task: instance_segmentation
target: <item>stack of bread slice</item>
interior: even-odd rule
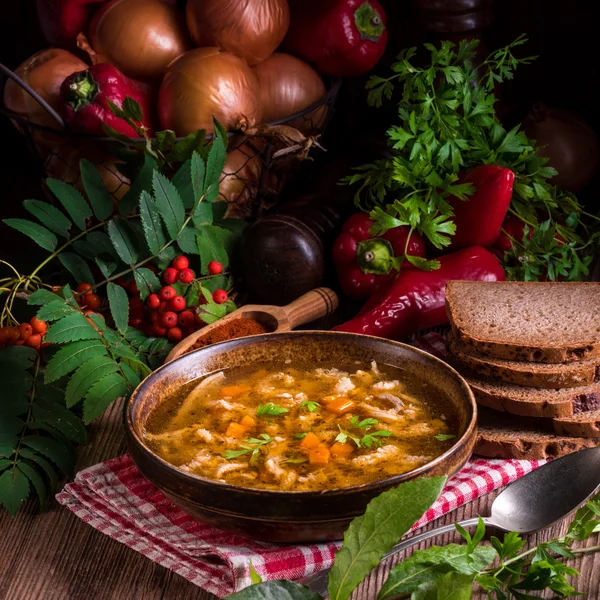
[[[451,361],[467,380],[480,406],[479,440],[476,453],[487,456],[537,459],[558,456],[585,447],[600,445],[600,283],[544,283],[451,281],[446,288],[447,309],[452,329],[448,338]]]

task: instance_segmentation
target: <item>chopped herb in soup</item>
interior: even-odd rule
[[[164,459],[181,469],[208,478],[235,485],[268,489],[305,491],[353,486],[383,479],[409,471],[427,463],[449,448],[456,433],[456,426],[451,415],[444,412],[447,405],[438,389],[421,380],[410,378],[401,370],[372,363],[369,368],[304,368],[273,364],[261,369],[240,368],[217,372],[187,385],[175,396],[164,401],[151,415],[146,426],[145,439],[149,446]]]

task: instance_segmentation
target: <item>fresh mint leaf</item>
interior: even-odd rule
[[[268,581],[249,586],[241,591],[233,594],[226,597],[227,600],[322,600],[321,596],[313,592],[307,587],[295,582],[294,581]]]

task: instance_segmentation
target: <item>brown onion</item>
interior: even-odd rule
[[[572,192],[577,192],[584,188],[592,179],[598,167],[600,155],[599,141],[593,130],[573,112],[565,109],[550,108],[542,104],[537,104],[523,122],[524,129],[528,136],[536,140],[539,147],[538,155],[548,157],[549,163],[558,173],[551,181],[561,189]]]
[[[192,37],[198,46],[216,46],[242,57],[251,65],[257,64],[271,55],[283,40],[289,25],[289,8],[287,0],[188,0],[186,10],[187,25]]]
[[[52,108],[58,112],[60,101],[60,87],[65,78],[73,73],[87,69],[88,65],[68,51],[60,49],[49,49],[38,52],[25,61],[16,69],[15,73],[47,102]],[[26,91],[9,79],[6,84],[4,92],[4,102],[6,107],[35,124],[55,129],[60,129],[59,123]]]
[[[159,117],[162,128],[174,130],[181,137],[202,128],[209,132],[213,131],[213,116],[228,130],[244,130],[261,121],[261,111],[258,98],[260,91],[257,77],[242,59],[227,52],[221,52],[217,47],[195,49],[185,54],[169,66],[163,80],[159,94]]]
[[[159,79],[169,64],[189,48],[189,42],[182,16],[175,5],[166,0],[113,0],[100,8],[92,20],[88,34],[90,48],[86,47],[85,38],[80,39],[79,46],[89,52],[94,63],[107,62],[114,65],[127,76],[135,79],[149,81]]]
[[[303,61],[290,55],[281,53],[276,53],[253,68],[260,83],[260,100],[263,113],[263,121],[267,123],[280,120],[304,109],[322,99],[325,94],[325,86],[321,77],[313,68]],[[326,106],[320,106],[309,114],[286,124],[303,131],[318,129],[324,119],[327,110]]]

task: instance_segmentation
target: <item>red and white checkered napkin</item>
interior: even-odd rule
[[[143,477],[130,458],[125,455],[81,471],[57,496],[58,501],[95,528],[181,575],[195,584],[221,597],[250,585],[249,560],[264,580],[301,578],[331,566],[338,543],[289,546],[280,546],[253,541],[219,530],[197,521],[173,505],[156,487]],[[545,461],[530,461],[473,459],[449,481],[437,501],[413,528],[417,528],[495,489],[515,480],[536,468]],[[445,341],[438,333],[430,333],[412,342],[430,353],[440,356],[445,355]]]

